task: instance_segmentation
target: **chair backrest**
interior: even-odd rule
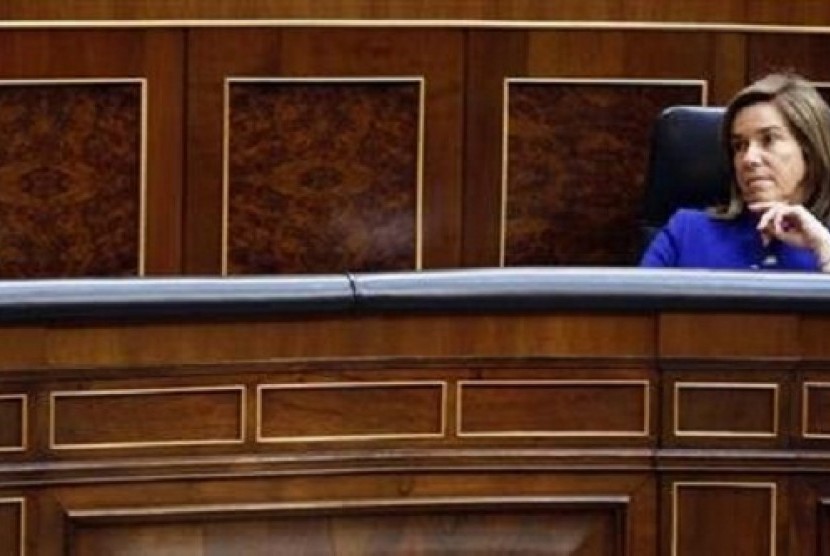
[[[646,247],[653,236],[678,208],[702,208],[727,201],[729,197],[729,162],[721,147],[720,130],[725,111],[724,107],[674,106],[664,110],[655,122],[652,134],[649,165],[646,180],[642,225],[643,242]]]

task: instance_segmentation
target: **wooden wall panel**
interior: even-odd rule
[[[791,419],[793,402],[792,372],[764,369],[760,358],[757,365],[747,364],[748,370],[738,370],[723,362],[694,370],[666,371],[662,381],[664,403],[662,421],[664,425],[662,442],[664,446],[682,448],[727,447],[783,449],[789,445],[793,433]],[[686,362],[691,367],[701,362]]]
[[[143,274],[144,188],[144,83],[135,80],[125,81],[104,79],[100,81],[46,80],[0,82],[0,219],[4,224],[0,233],[0,278],[80,277],[89,276],[134,276]]]
[[[660,316],[660,355],[667,358],[718,358],[752,357],[759,358],[795,358],[799,352],[799,317],[792,315],[763,315],[667,313]],[[737,333],[751,330],[753,333]]]
[[[153,0],[136,0],[129,2],[114,0],[88,0],[84,2],[68,3],[57,0],[7,0],[0,8],[0,19],[117,19],[274,18],[397,19],[405,18],[478,20],[497,19],[554,21],[560,20],[619,21],[738,22],[769,24],[816,25],[830,23],[830,10],[824,2],[804,1],[783,4],[776,0],[755,0],[751,3],[734,0],[716,2],[673,0],[639,0],[622,3],[611,0],[596,0],[589,3],[579,0],[562,0],[555,2],[540,2],[533,0],[479,0],[460,2],[449,0],[414,2],[407,0],[350,0],[340,1],[294,0],[290,2],[274,2],[267,0],[249,0],[243,3],[224,0],[177,1],[160,3]]]
[[[312,440],[366,440],[443,437],[446,431],[446,384],[441,382],[374,382],[260,385],[258,391],[257,422],[257,441],[278,442]]]
[[[26,553],[24,545],[25,541],[25,504],[22,498],[4,498],[0,497],[0,542],[0,556],[22,556]]]
[[[508,76],[526,76],[528,33],[520,31],[469,31],[466,38],[465,120],[464,165],[465,172],[463,202],[463,248],[462,261],[464,266],[498,266],[500,261],[501,196],[503,170],[504,110],[504,81]]]
[[[647,380],[593,380],[568,380],[460,381],[458,393],[458,430],[460,436],[483,437],[547,437],[592,439],[625,438],[649,439],[651,433],[649,384]]]
[[[505,266],[574,265],[622,265],[636,263],[642,243],[638,224],[644,190],[650,132],[655,119],[664,108],[680,104],[703,104],[703,84],[687,84],[589,81],[583,82],[554,81],[516,81],[508,83],[506,134],[507,139],[503,262]]]
[[[27,406],[28,400],[26,395],[20,394],[0,394],[0,453],[22,451],[26,449],[27,441],[27,427],[28,423]]]
[[[830,81],[830,68],[826,62],[830,55],[830,36],[816,34],[810,35],[774,34],[754,34],[749,36],[747,43],[748,75],[748,82],[771,71],[795,71],[815,81]]]
[[[208,386],[184,388],[142,388],[115,390],[60,391],[51,393],[50,406],[50,449],[79,449],[142,448],[156,446],[174,446],[236,444],[244,442],[245,422],[244,388],[240,386]]]
[[[225,237],[223,241],[223,271],[228,274],[324,273],[328,272],[414,270],[421,267],[421,147],[423,140],[421,121],[423,87],[420,79],[391,80],[380,76],[369,80],[324,80],[305,78],[273,81],[233,80],[228,83],[227,165]]]
[[[409,356],[513,356],[532,357],[537,356],[650,357],[654,355],[653,318],[645,316],[576,315],[460,316],[448,319],[439,315],[366,317],[359,319],[320,319],[312,329],[303,319],[268,322],[247,322],[244,327],[229,323],[204,324],[185,328],[175,324],[156,324],[144,326],[57,328],[48,331],[47,366],[84,365],[128,365],[246,360],[287,359],[302,357],[353,357],[386,355]],[[0,360],[14,348],[1,341],[3,337],[0,329]]]
[[[672,556],[696,556],[702,554],[714,556],[731,556],[736,554],[758,556],[769,556],[777,553],[778,528],[777,485],[773,482],[726,481],[719,482],[676,481],[672,483],[671,496],[671,533],[668,553]]]
[[[34,214],[40,217],[49,216],[50,221],[37,223],[39,228],[48,230],[38,245],[38,236],[4,240],[1,249],[5,276],[109,275],[136,274],[138,270],[138,186],[144,164],[136,142],[146,140],[146,239],[144,255],[146,274],[177,273],[180,269],[180,208],[183,155],[182,32],[170,30],[125,31],[87,30],[81,31],[35,30],[0,32],[0,80],[60,80],[80,78],[105,81],[120,78],[145,79],[148,97],[146,139],[141,139],[140,99],[116,97],[113,89],[90,91],[82,87],[38,90],[44,96],[33,121],[60,131],[59,135],[40,135],[36,128],[26,133],[29,139],[37,138],[44,149],[38,159],[23,155],[10,138],[9,98],[3,133],[4,151],[17,162],[3,161],[3,189],[8,194],[34,186],[51,203],[66,198],[56,206],[83,214],[83,229],[61,230],[75,222],[58,211]],[[14,210],[16,219],[22,218],[20,207],[27,197],[17,194],[3,205]],[[76,110],[72,113],[55,112],[50,120],[45,106],[66,106],[70,96]],[[93,206],[82,205],[94,188],[100,189]],[[32,256],[41,254],[31,260],[13,254],[15,247]],[[112,228],[133,234],[120,241]],[[21,165],[26,161],[39,164],[26,172]],[[60,156],[67,169],[48,157]],[[45,138],[56,139],[55,148],[48,147]],[[117,213],[125,213],[123,220],[112,220]],[[134,95],[133,89],[116,93]],[[49,179],[23,179],[32,175]],[[70,95],[63,101],[53,95]],[[24,266],[8,264],[22,260]],[[94,105],[98,115],[89,115]],[[74,122],[71,131],[66,128],[68,122]],[[120,140],[123,150],[115,150]],[[83,136],[83,150],[78,140]]]
[[[243,554],[251,556],[263,556],[277,553],[301,556],[332,556],[340,554],[359,554],[365,556],[385,556],[391,554],[463,556],[473,554],[542,554],[549,553],[591,556],[624,555],[625,532],[615,506],[559,509],[554,501],[546,508],[511,508],[509,503],[497,499],[480,507],[469,503],[457,508],[442,509],[440,503],[397,508],[384,506],[372,509],[371,502],[356,515],[349,515],[349,510],[332,515],[324,510],[311,517],[281,516],[215,521],[203,518],[189,523],[121,525],[88,525],[75,528],[68,544],[73,555],[117,554],[126,556],[159,553],[174,546],[181,554]]]
[[[376,78],[403,77],[423,78],[426,109],[423,170],[423,267],[458,266],[460,257],[461,145],[461,127],[462,33],[457,31],[427,30],[299,30],[190,30],[189,69],[188,144],[192,146],[188,153],[188,197],[186,239],[187,272],[216,274],[220,268],[221,222],[222,87],[225,77],[343,78],[348,77]],[[327,268],[340,271],[335,260]],[[381,234],[382,230],[372,229],[370,233]]]

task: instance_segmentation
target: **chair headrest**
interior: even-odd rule
[[[725,109],[724,107],[674,106],[663,111],[655,123],[652,135],[649,165],[645,188],[644,221],[645,226],[662,226],[678,208],[701,208],[729,201],[729,162],[721,146],[720,131]]]

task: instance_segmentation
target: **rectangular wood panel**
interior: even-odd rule
[[[649,415],[649,383],[645,380],[595,380],[459,381],[458,404],[459,436],[508,436],[519,437],[542,436],[585,437],[645,437],[650,434]]]
[[[25,502],[23,498],[0,498],[0,556],[23,556],[25,553]]]
[[[388,77],[372,78],[232,78],[226,84],[225,222],[223,248],[223,273],[230,274],[318,273],[352,271],[412,270],[421,268],[421,221],[424,79]]]
[[[674,435],[680,437],[692,436],[697,437],[759,437],[774,438],[778,436],[780,411],[779,402],[779,384],[759,383],[693,382],[679,381],[674,383]]]
[[[55,450],[72,449],[104,449],[111,448],[240,443],[244,440],[245,419],[244,386],[216,386],[208,387],[157,388],[122,390],[53,391],[50,398],[50,418],[51,426],[50,447]]]
[[[566,554],[590,556],[625,555],[625,504],[619,499],[592,499],[544,497],[524,500],[517,497],[485,499],[426,499],[397,502],[373,501],[285,505],[217,506],[201,514],[197,506],[189,513],[181,512],[182,508],[158,509],[167,523],[154,522],[153,513],[136,510],[125,524],[107,524],[107,510],[97,511],[98,516],[69,514],[74,526],[69,542],[72,554],[83,555],[101,554],[142,555],[173,546],[185,553],[212,553],[258,555],[274,554],[277,546],[280,554],[324,556],[342,554],[377,556],[396,554],[463,556],[475,554]]]
[[[701,81],[616,79],[513,78],[505,80],[504,179],[502,197],[502,264],[506,266],[552,265],[610,265],[633,264],[638,260],[641,246],[638,224],[641,208],[650,134],[654,120],[665,107],[681,104],[693,105],[706,103],[705,83]]]
[[[754,314],[750,315],[707,313],[665,313],[660,316],[660,355],[669,358],[693,357],[697,358],[738,357],[775,357],[780,358],[795,357],[799,349],[799,317],[788,314]]]
[[[440,437],[445,434],[446,420],[446,384],[442,382],[424,381],[409,383],[381,383],[275,384],[258,386],[257,439],[264,442],[361,440],[430,437]]]
[[[733,556],[737,554],[749,556],[772,556],[776,554],[777,522],[777,488],[775,483],[730,481],[716,482],[678,481],[672,483],[671,500],[672,521],[671,532],[671,556]]]
[[[0,394],[0,452],[17,451],[26,450],[27,436],[27,395],[10,395]]]

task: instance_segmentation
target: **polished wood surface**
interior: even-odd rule
[[[490,29],[472,25],[395,28],[391,26],[257,25],[193,27],[183,22],[166,28],[55,28],[46,23],[31,30],[0,30],[1,78],[7,79],[127,78],[145,80],[147,89],[146,176],[128,171],[130,180],[146,182],[144,252],[146,274],[222,274],[224,257],[231,273],[302,273],[411,268],[447,268],[507,265],[633,264],[637,259],[641,200],[646,172],[650,121],[664,105],[680,103],[723,104],[750,79],[770,69],[794,69],[818,81],[830,80],[825,64],[830,36],[821,30],[697,29],[546,29],[520,24],[512,28]],[[263,120],[234,100],[225,113],[227,81],[235,93],[250,78],[296,85],[327,82],[330,90],[353,91],[349,106],[380,106],[370,98],[377,87],[345,87],[350,78],[377,84],[406,78],[420,84],[419,99],[388,112],[380,120],[408,124],[404,134],[395,126],[383,141],[372,135],[374,160],[339,155],[322,140],[305,142],[333,109],[300,94],[290,110],[282,103],[278,118]],[[60,274],[73,250],[48,249],[49,256],[15,266],[14,241],[0,246],[5,271],[23,277]],[[0,156],[0,208],[24,186],[14,172],[13,159]],[[59,246],[68,239],[58,226],[43,226],[16,242]],[[278,140],[295,142],[289,167],[267,145]],[[78,275],[118,274],[93,255]],[[102,134],[115,134],[117,118],[99,118],[93,123]],[[309,115],[303,130],[288,133],[295,110]],[[12,146],[19,126],[0,128],[0,143]],[[49,205],[38,205],[32,219],[50,220]],[[126,200],[95,218],[128,211]],[[358,141],[349,126],[340,126],[341,140]],[[52,130],[57,141],[69,141],[73,136],[59,127]],[[41,175],[56,175],[59,164],[49,164]],[[375,121],[351,111],[351,122]],[[76,57],[68,54],[76,43],[81,49]],[[270,121],[267,134],[257,126]],[[422,132],[410,129],[423,120]],[[123,167],[121,156],[111,166]]]
[[[90,0],[69,4],[60,0],[42,0],[36,3],[25,0],[7,0],[0,9],[0,19],[62,20],[81,19],[111,19],[137,20],[146,19],[241,19],[250,18],[305,19],[365,19],[370,20],[403,19],[510,20],[642,21],[738,23],[801,25],[827,25],[830,20],[830,9],[825,3],[809,1],[784,4],[775,0],[756,0],[750,3],[734,0],[719,2],[672,0],[639,0],[622,3],[611,0],[600,0],[587,4],[579,0],[565,0],[552,3],[541,3],[534,0],[478,0],[463,2],[445,0],[413,2],[409,0],[358,0],[338,1],[294,0],[290,2],[275,2],[267,0],[248,0],[242,3],[225,0],[182,0],[160,3],[149,0],[137,0],[127,3],[117,0]]]
[[[285,315],[279,317],[51,323],[0,327],[0,436],[4,449],[0,474],[0,527],[5,538],[15,539],[24,518],[27,554],[150,552],[178,546],[182,554],[262,552],[275,542],[309,553],[327,549],[359,553],[414,553],[438,545],[442,554],[482,553],[631,554],[820,554],[826,538],[830,429],[830,356],[816,347],[827,317],[769,313],[551,312],[546,314],[486,313],[473,314]],[[729,528],[723,527],[723,508],[728,508]]]

